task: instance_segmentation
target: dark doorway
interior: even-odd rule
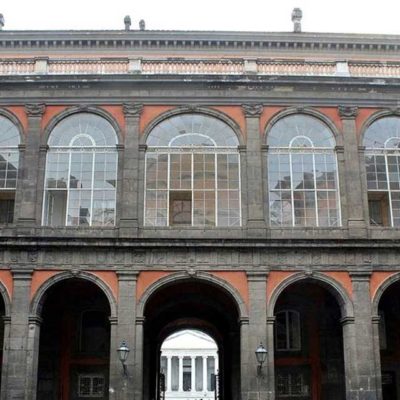
[[[39,354],[37,400],[80,400],[94,397],[101,400],[108,399],[108,379],[110,336],[109,320],[110,310],[107,298],[95,284],[87,281],[76,279],[71,279],[56,284],[49,289],[44,300],[42,311],[43,322],[41,328]]]
[[[329,291],[313,282],[300,282],[292,285],[282,292],[275,306],[275,365],[276,399],[295,400],[345,400],[345,393],[344,368],[342,327],[340,322],[341,316],[341,310],[336,300]]]
[[[400,397],[398,384],[400,376],[400,291],[400,282],[396,282],[389,287],[383,294],[379,304],[380,327],[379,332],[382,375],[382,388],[383,400],[398,400]]]
[[[216,286],[194,279],[168,285],[160,289],[148,300],[145,310],[144,341],[144,400],[161,399],[160,393],[161,369],[161,346],[165,339],[173,333],[181,330],[190,329],[198,330],[207,334],[214,339],[218,347],[219,363],[218,373],[219,395],[221,400],[238,400],[240,396],[240,338],[239,315],[235,301],[228,293]],[[186,368],[189,372],[188,364]]]

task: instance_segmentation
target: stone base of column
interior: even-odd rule
[[[260,220],[256,219],[258,220],[248,220],[246,225],[247,231],[247,237],[252,238],[260,238],[265,239],[267,236],[267,232],[266,225],[264,220]]]
[[[348,225],[349,237],[352,238],[367,238],[368,236],[367,227],[364,219],[349,219],[348,221]]]
[[[120,219],[119,228],[119,237],[128,238],[133,237],[137,237],[138,235],[138,223],[137,219]]]

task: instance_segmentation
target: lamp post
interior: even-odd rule
[[[128,376],[127,372],[127,368],[125,363],[128,357],[130,350],[125,341],[122,341],[118,349],[117,350],[118,355],[123,367],[123,374],[124,376]]]
[[[255,353],[258,364],[257,369],[257,373],[258,375],[262,375],[262,368],[263,364],[266,360],[267,356],[267,352],[268,353],[266,349],[263,345],[261,341],[260,344],[256,350]]]

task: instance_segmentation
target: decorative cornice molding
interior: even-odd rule
[[[124,103],[123,106],[123,111],[125,115],[125,117],[140,117],[141,114],[143,110],[143,105],[138,103]]]
[[[246,117],[259,117],[262,113],[264,108],[262,104],[244,104],[243,103],[242,108]]]
[[[358,107],[354,106],[346,106],[340,105],[339,107],[338,105],[338,110],[339,114],[342,119],[353,119],[357,117],[358,113]]]
[[[45,104],[26,104],[25,106],[26,112],[29,117],[41,117],[45,111],[46,107]]]

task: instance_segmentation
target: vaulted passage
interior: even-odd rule
[[[398,400],[400,397],[399,383],[400,385],[400,282],[396,282],[389,287],[382,296],[379,305],[380,327],[379,331],[381,362],[382,386],[383,400]]]
[[[334,296],[324,288],[313,282],[303,282],[293,284],[284,291],[279,298],[275,307],[276,324],[275,329],[275,368],[276,398],[288,400],[345,400],[345,392],[342,327],[340,322],[341,314],[340,308]]]
[[[72,279],[54,285],[46,292],[42,310],[42,316],[43,320],[40,337],[37,395],[37,400],[76,400],[94,397],[98,399],[108,399],[108,371],[109,365],[110,331],[108,318],[110,314],[110,310],[107,298],[95,284],[80,279]]]
[[[174,283],[161,288],[148,300],[145,310],[144,343],[144,400],[162,399],[164,395],[160,377],[161,371],[165,369],[164,360],[160,358],[162,344],[170,335],[186,329],[194,329],[207,334],[214,340],[218,348],[218,359],[211,365],[212,360],[201,361],[203,370],[218,373],[217,382],[217,391],[219,399],[234,400],[240,399],[240,336],[238,312],[235,302],[231,296],[222,289],[210,284],[194,280],[189,280],[184,282]],[[209,383],[203,376],[202,386],[205,382],[212,393],[211,375]],[[200,359],[194,359],[195,368],[197,362],[200,369]],[[185,359],[182,359],[182,373],[184,366]],[[192,368],[192,364],[187,364],[187,369]],[[200,388],[200,379],[197,384]],[[216,364],[218,362],[218,372]]]

